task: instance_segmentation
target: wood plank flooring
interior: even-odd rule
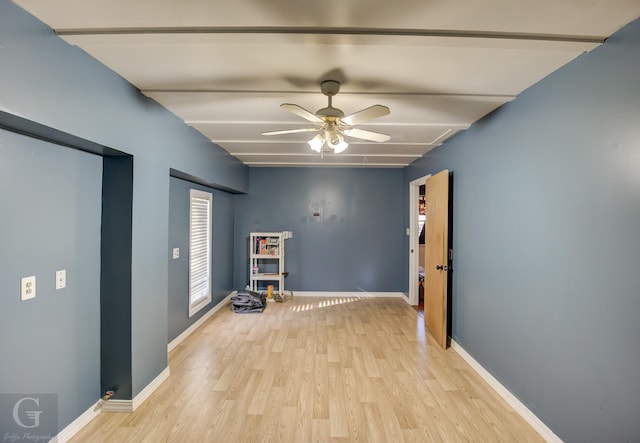
[[[539,442],[544,440],[515,412],[453,351],[440,349],[424,328],[422,317],[401,298],[313,298],[288,296],[284,303],[270,303],[262,314],[237,314],[224,307],[169,354],[171,376],[134,413],[102,413],[73,438],[72,442],[300,442]]]

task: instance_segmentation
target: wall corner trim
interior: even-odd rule
[[[562,443],[563,441],[547,426],[513,394],[494,377],[461,346],[453,339],[451,341],[451,347],[461,358],[466,361],[479,376],[499,395],[526,421],[549,443]]]
[[[51,441],[51,443],[65,443],[69,440],[96,417],[100,414],[101,410],[100,404],[103,400],[100,400],[94,404],[61,431]]]
[[[212,308],[208,311],[200,318],[178,336],[167,345],[167,353],[169,353],[197,329],[205,322],[214,314],[227,304],[226,303],[239,291],[231,291],[225,298],[219,302]]]

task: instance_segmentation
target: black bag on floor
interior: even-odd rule
[[[246,290],[238,292],[235,296],[231,297],[232,307],[236,313],[259,313],[263,312],[266,306],[266,296],[257,292]]]

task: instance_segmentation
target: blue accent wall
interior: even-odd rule
[[[168,260],[168,286],[169,290],[168,323],[168,342],[172,341],[233,291],[234,224],[234,195],[202,185],[177,178],[171,176],[170,185],[170,198]],[[188,264],[189,250],[189,228],[190,188],[213,193],[212,256],[212,299],[210,304],[189,318],[189,268]],[[179,248],[181,256],[177,259],[172,259],[172,252],[175,247]]]
[[[285,289],[304,291],[350,291],[395,292],[401,291],[405,282],[402,263],[406,260],[402,240],[404,235],[402,194],[403,176],[401,169],[327,168],[251,168],[250,173],[251,194],[236,197],[236,216],[235,221],[236,257],[235,278],[236,288],[243,288],[248,282],[248,238],[251,231],[293,231],[293,238],[285,241],[285,269],[290,274],[285,280]],[[318,218],[313,216],[314,210],[322,212]]]
[[[100,286],[101,284],[100,303],[101,367],[101,392],[114,391],[113,399],[128,399],[132,398],[131,299],[131,267],[132,234],[131,230],[133,177],[133,158],[129,156],[107,156],[103,160],[102,214],[100,255],[101,259]]]
[[[97,401],[100,384],[100,243],[102,158],[0,129],[0,236],[2,241],[0,255],[0,393],[42,394],[51,393],[58,395],[58,417],[61,427],[69,423]],[[24,301],[20,300],[20,278],[36,275],[36,298]],[[55,291],[55,271],[66,269],[66,288]]]
[[[454,215],[453,338],[552,429],[561,438],[568,442],[628,442],[640,439],[640,273],[640,21],[635,21],[608,39],[602,46],[580,57],[532,87],[517,98],[405,169],[405,189],[411,179],[446,168],[455,172]]]

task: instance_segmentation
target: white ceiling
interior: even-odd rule
[[[135,0],[62,0],[51,2],[36,0],[14,1],[54,29],[59,36],[90,54],[249,166],[344,166],[403,167],[501,105],[515,98],[520,92],[584,52],[597,47],[609,35],[640,15],[640,0],[400,0],[373,2],[365,0]],[[278,107],[282,103],[295,103],[313,112],[327,105],[327,98],[320,93],[320,81],[330,79],[342,82],[341,90],[332,103],[348,114],[378,103],[390,107],[391,114],[358,127],[391,135],[390,142],[380,143],[349,139],[350,147],[341,154],[317,154],[305,143],[314,134],[303,133],[266,137],[260,132],[311,126],[305,120]]]

